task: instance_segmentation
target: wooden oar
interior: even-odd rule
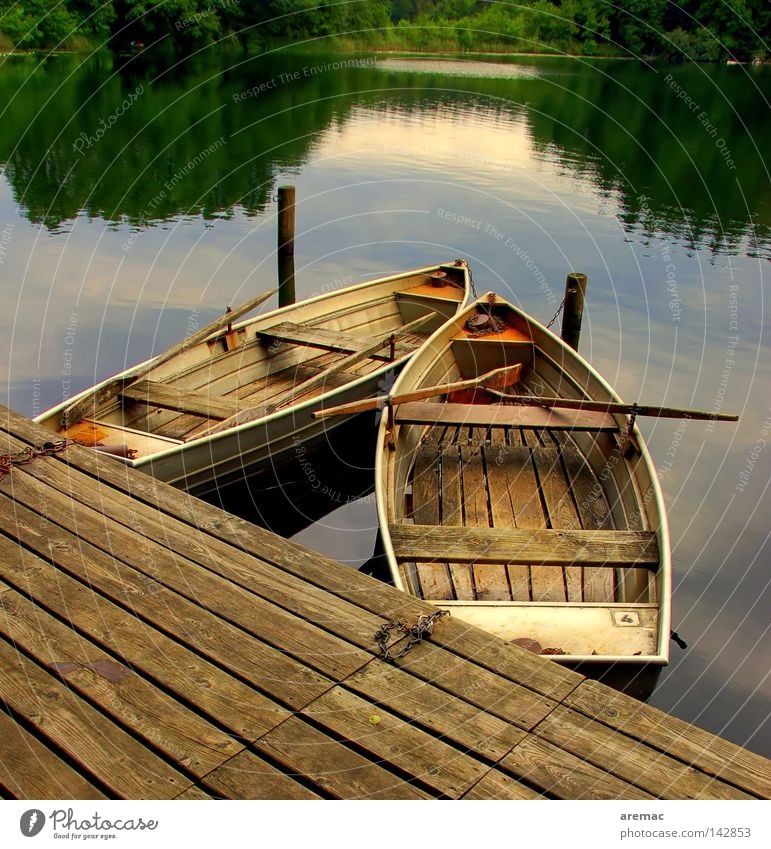
[[[642,416],[646,416],[666,418],[688,418],[694,420],[738,421],[738,415],[713,413],[705,411],[646,405],[630,404],[618,402],[607,402],[578,399],[568,399],[552,397],[526,396],[515,395],[491,389],[487,390],[494,396],[526,406],[535,406],[551,408],[558,408]]]
[[[495,369],[476,378],[423,388],[398,395],[390,396],[381,396],[331,407],[314,412],[313,417],[318,419],[338,415],[363,412],[380,408],[389,403],[395,405],[421,400],[435,396],[460,390],[478,388],[492,389],[511,385],[518,380],[522,367],[521,363],[516,365]]]
[[[438,315],[432,311],[392,332],[368,346],[345,357],[313,377],[296,385],[278,403],[261,405],[241,410],[228,418],[212,426],[202,433],[193,435],[190,439],[199,439],[264,417],[292,402],[295,398],[328,381],[330,377],[345,371],[352,366],[369,357],[388,345],[392,339],[411,332]]]
[[[100,406],[115,397],[129,384],[141,378],[155,368],[203,341],[213,334],[225,328],[235,320],[251,311],[269,299],[278,289],[273,289],[260,295],[220,317],[173,347],[160,354],[147,363],[133,368],[93,390],[83,397],[66,407],[62,414],[61,421],[61,429],[67,429],[95,411]]]

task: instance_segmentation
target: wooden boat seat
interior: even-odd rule
[[[515,426],[561,430],[606,431],[618,431],[618,425],[612,415],[604,413],[514,405],[492,404],[475,405],[427,402],[410,402],[400,405],[396,410],[396,423],[401,424],[416,424],[507,427]]]
[[[390,534],[396,556],[400,560],[429,562],[438,560],[465,563],[495,563],[566,566],[617,567],[643,567],[655,569],[660,561],[655,532],[620,531],[460,527],[400,524],[389,525]]]
[[[257,332],[257,336],[266,344],[270,345],[277,341],[341,353],[352,354],[359,352],[371,345],[372,339],[358,337],[344,332],[300,325],[292,322],[282,322],[274,326]],[[416,346],[399,340],[396,345],[396,357],[398,358],[412,352]],[[373,358],[386,361],[390,360],[388,347],[385,345],[383,352],[376,352],[368,355]]]
[[[169,386],[156,381],[142,380],[128,386],[119,393],[121,397],[160,408],[207,418],[224,420],[237,413],[247,405],[242,402],[204,392]]]

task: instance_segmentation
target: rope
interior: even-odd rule
[[[382,625],[374,635],[374,639],[379,647],[381,659],[391,661],[404,657],[411,650],[413,646],[421,642],[432,633],[434,623],[441,617],[450,615],[450,611],[440,609],[429,615],[419,615],[414,626],[408,626],[403,619],[390,620]],[[391,650],[396,643],[401,640],[402,636],[409,636],[410,640],[402,647],[400,651],[394,654]],[[395,630],[398,635],[389,643],[389,638]]]
[[[54,455],[63,452],[74,440],[63,439],[55,442],[45,442],[41,447],[28,447],[17,453],[0,455],[0,481],[10,474],[14,467],[26,465],[30,463],[36,458]]]

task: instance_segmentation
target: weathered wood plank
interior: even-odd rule
[[[321,798],[318,794],[283,773],[270,763],[252,752],[242,752],[224,765],[213,771],[202,780],[202,785],[216,796],[227,799],[298,800],[316,799]]]
[[[141,380],[121,390],[120,396],[134,401],[138,401],[154,407],[191,414],[206,418],[225,419],[237,413],[243,406],[238,401],[200,391],[185,389],[155,381]]]
[[[601,486],[594,476],[585,459],[565,437],[551,435],[557,443],[576,505],[581,525],[584,529],[604,530],[611,527],[610,512]],[[615,576],[612,571],[594,567],[584,567],[584,601],[609,603],[615,601]]]
[[[117,723],[124,725],[136,736],[146,740],[176,762],[183,763],[189,772],[198,776],[205,774],[241,750],[243,746],[139,675],[136,668],[127,666],[49,615],[37,605],[0,582],[0,592],[5,588],[0,614],[0,632],[42,665],[61,678],[69,687],[94,703]]]
[[[0,697],[16,714],[21,716],[85,769],[96,775],[115,795],[127,798],[163,799],[173,797],[191,785],[191,780],[167,763],[82,699],[3,640],[0,640]]]
[[[544,796],[507,774],[497,769],[492,769],[476,784],[464,794],[463,799],[476,800],[489,800],[544,799]]]
[[[488,766],[461,752],[406,722],[383,708],[357,696],[337,686],[303,709],[302,713],[335,732],[343,735],[354,744],[387,763],[392,764],[423,784],[450,798],[459,798],[488,771]]]
[[[615,692],[595,682],[586,680],[565,699],[564,705],[616,730],[621,731],[682,762],[711,776],[732,784],[760,798],[771,798],[771,761],[657,709]]]
[[[422,681],[395,666],[378,663],[372,663],[346,679],[345,686],[364,697],[372,699],[407,718],[412,717],[423,726],[471,751],[494,761],[502,757],[524,737],[524,732],[508,722],[492,715],[437,687],[430,681]]]
[[[510,683],[491,671],[480,669],[474,661],[450,655],[442,648],[433,644],[434,638],[433,634],[430,642],[424,642],[404,657],[395,661],[397,667],[412,674],[436,687],[524,730],[530,730],[555,708],[555,702],[536,693],[524,686]],[[449,621],[446,617],[435,624],[434,635],[441,632]]]
[[[464,497],[462,491],[462,476],[459,451],[459,445],[453,444],[444,448],[441,453],[441,526],[448,526],[459,527],[463,525]],[[452,582],[454,597],[458,599],[474,599],[474,590],[470,564],[447,562]]]
[[[144,475],[138,474],[124,465],[78,446],[71,446],[63,455],[44,461],[78,470],[178,519],[278,566],[288,572],[379,616],[412,617],[432,612],[432,606],[400,593],[365,575],[285,540],[279,540],[269,532]],[[504,645],[490,635],[458,620],[442,621],[442,629],[435,629],[432,641],[449,649],[455,656],[472,657],[476,663],[516,683],[525,683],[530,689],[548,697],[560,699],[569,693],[583,680],[582,676],[557,664],[544,664],[541,659],[513,646]],[[0,442],[10,443],[1,432],[10,430],[25,445],[50,439],[50,432],[6,408],[0,411]]]
[[[27,474],[14,476],[13,493],[16,501],[55,521],[63,527],[77,527],[80,547],[90,551],[92,547],[101,551],[111,564],[113,576],[119,573],[122,586],[153,581],[194,605],[201,615],[216,610],[218,620],[226,620],[239,627],[244,634],[250,634],[326,674],[341,679],[370,659],[370,654],[357,650],[346,642],[186,559],[146,537],[135,535],[132,530],[97,511],[76,502]],[[30,542],[42,547],[41,553],[46,554],[47,542],[34,535]]]
[[[286,321],[257,332],[259,338],[271,345],[275,341],[349,354],[358,353],[371,346],[372,342],[371,338],[352,335],[343,331],[329,330],[319,327],[309,327]],[[396,358],[406,355],[409,351],[409,347],[397,342]],[[387,354],[380,354],[375,351],[368,355],[388,362],[391,358]]]
[[[0,739],[2,743],[2,756],[0,760],[0,784],[16,799],[105,799],[105,795],[84,776],[70,766],[58,756],[55,750],[47,747],[4,712],[0,709]]]
[[[644,791],[617,778],[569,753],[532,735],[528,735],[514,750],[499,763],[498,768],[507,770],[513,775],[539,787],[549,794],[562,799],[649,799],[654,797]]]
[[[468,527],[478,527],[487,528],[490,524],[487,483],[484,466],[483,452],[480,441],[482,429],[477,427],[477,445],[460,445],[461,453],[464,511],[464,525]],[[471,567],[474,589],[474,594],[468,598],[483,600],[495,598],[502,594],[502,598],[510,598],[509,588],[505,575],[501,576],[503,568],[499,566],[473,563]]]
[[[658,563],[657,539],[654,533],[635,531],[600,531],[506,528],[449,528],[442,526],[398,524],[389,527],[396,553],[399,558],[422,561],[445,557],[462,562],[513,563],[534,563],[561,566],[578,563],[612,567],[620,564],[653,567]]]
[[[134,669],[163,682],[165,687],[206,715],[214,718],[242,739],[255,739],[289,716],[288,712],[250,687],[160,632],[144,627],[138,628],[132,612],[124,610],[52,565],[23,550],[4,537],[0,537],[0,575],[40,604],[44,604],[62,619],[73,622],[96,643],[112,650]],[[68,543],[54,536],[50,541],[55,549]],[[25,522],[24,516],[19,516],[19,522]],[[50,591],[56,585],[56,594]]]
[[[88,604],[88,592],[96,591],[133,614],[145,617],[154,627],[257,686],[285,705],[295,709],[311,700],[331,686],[331,680],[290,659],[281,652],[255,639],[249,639],[244,631],[170,591],[159,583],[135,573],[69,532],[30,512],[19,504],[12,505],[7,499],[0,499],[0,523],[7,527],[10,520],[15,523],[15,537],[20,542],[47,548],[51,566],[33,553],[0,535],[0,567],[4,579],[24,592],[28,583],[37,580],[41,573],[48,573],[49,587],[65,584],[66,573],[74,576],[86,586],[81,598]],[[80,625],[98,639],[102,606],[100,599],[96,618],[83,617]]]
[[[520,426],[530,428],[545,428],[565,430],[604,431],[618,431],[618,425],[611,415],[592,412],[563,410],[496,404],[466,404],[411,401],[397,406],[396,421],[400,424],[434,424],[476,426]]]
[[[178,800],[199,801],[211,800],[212,796],[207,793],[202,789],[196,786],[192,786],[174,798]]]
[[[328,794],[336,798],[349,799],[389,799],[393,800],[430,798],[428,794],[411,785],[401,777],[387,770],[387,763],[377,764],[355,752],[336,740],[313,727],[298,717],[292,717],[265,736],[255,746],[256,750],[281,763],[289,772],[304,776]]]
[[[561,462],[558,451],[552,447],[545,448],[531,447],[532,454],[539,479],[542,496],[547,510],[550,527],[556,530],[576,530],[582,527]],[[557,594],[557,600],[566,597],[567,601],[578,602],[583,601],[583,573],[581,567],[566,565],[564,569],[564,585]],[[547,597],[542,600],[554,600]]]
[[[26,468],[24,473],[62,492],[69,490],[73,499],[111,517],[114,521],[130,530],[132,535],[147,538],[141,542],[146,557],[166,563],[170,553],[186,558],[240,587],[288,610],[326,630],[335,632],[361,647],[372,648],[372,635],[383,622],[379,617],[368,615],[349,603],[335,598],[300,579],[233,547],[198,530],[192,532],[188,526],[108,487],[96,486],[72,488],[72,481],[62,464],[36,464]],[[156,549],[156,544],[164,549]]]
[[[439,502],[440,484],[440,461],[439,449],[436,443],[432,440],[422,443],[417,451],[412,480],[413,496],[413,518],[415,522],[439,525],[440,519],[440,506]],[[421,592],[424,598],[438,600],[454,598],[453,588],[447,565],[445,562],[420,564],[416,569]]]
[[[521,478],[522,468],[518,455],[506,444],[505,433],[500,427],[491,430],[490,445],[484,449],[484,459],[489,493],[493,527],[509,529],[519,526],[519,520],[514,505],[514,494],[528,481]],[[485,598],[497,600],[530,600],[530,568],[525,565],[504,565],[500,563],[487,568],[488,581],[494,580]],[[475,566],[475,571],[484,569],[484,566]]]
[[[684,764],[631,737],[620,733],[584,715],[559,706],[535,730],[537,736],[597,767],[657,797],[687,799],[747,799],[752,797],[733,786]]]

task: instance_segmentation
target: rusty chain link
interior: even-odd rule
[[[380,651],[380,655],[383,660],[395,660],[404,656],[411,650],[413,646],[421,642],[432,633],[434,624],[441,617],[450,615],[450,611],[441,609],[429,615],[419,615],[414,626],[408,626],[403,619],[391,620],[383,624],[373,636]],[[403,636],[407,636],[411,638],[396,654],[392,653],[391,649]],[[398,634],[389,646],[389,638],[394,630]]]
[[[0,481],[10,474],[14,467],[26,465],[30,463],[35,459],[42,456],[49,456],[63,452],[75,440],[64,439],[56,441],[46,442],[41,446],[30,446],[14,454],[8,454],[0,455]]]

